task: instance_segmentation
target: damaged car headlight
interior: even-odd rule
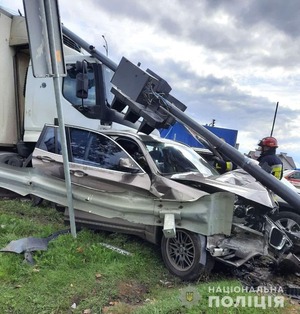
[[[253,206],[241,204],[237,204],[239,205],[235,205],[234,210],[234,215],[239,218],[244,218],[248,216],[252,216],[255,210]]]

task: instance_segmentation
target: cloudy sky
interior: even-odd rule
[[[300,0],[229,0],[154,0],[150,1],[132,0],[59,0],[61,20],[65,26],[105,53],[103,35],[107,39],[109,57],[118,64],[123,55],[135,64],[140,62],[143,69],[149,68],[166,80],[172,87],[172,94],[188,106],[187,113],[201,124],[209,124],[215,119],[215,126],[238,130],[238,140],[241,152],[245,153],[256,148],[258,140],[270,135],[277,101],[279,105],[273,135],[278,139],[280,147],[277,152],[286,152],[300,166],[300,125],[297,121],[300,117],[300,96],[298,91],[300,83]],[[19,9],[23,12],[22,0],[0,0],[0,5],[12,9]]]

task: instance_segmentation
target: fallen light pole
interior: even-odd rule
[[[138,119],[143,118],[139,131],[150,133],[152,130],[160,128],[167,128],[177,120],[198,134],[235,164],[246,171],[267,188],[271,190],[295,208],[300,208],[300,196],[291,189],[286,186],[279,180],[275,178],[272,174],[268,173],[253,161],[228,144],[183,112],[186,106],[169,94],[171,88],[167,82],[150,70],[143,71],[140,67],[136,66],[123,57],[112,79],[113,86],[112,92],[116,96],[111,107],[119,111],[124,111],[126,106],[129,106],[124,116],[134,122]]]

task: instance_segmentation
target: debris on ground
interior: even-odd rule
[[[243,286],[253,289],[261,289],[261,287],[266,287],[271,291],[275,289],[280,291],[281,290],[284,295],[290,298],[300,301],[300,274],[293,271],[292,272],[292,268],[288,268],[289,263],[283,267],[279,264],[274,261],[266,260],[260,258],[247,263],[239,268],[231,269],[228,268],[229,273],[230,273],[241,282]]]
[[[56,232],[45,238],[40,238],[32,237],[24,238],[16,240],[11,241],[7,246],[1,249],[0,248],[0,252],[7,252],[19,254],[24,253],[24,261],[32,265],[34,264],[33,255],[32,257],[32,252],[39,251],[46,251],[48,248],[48,243],[52,240],[56,238],[60,235],[70,233],[70,232],[69,228],[68,230],[64,230]]]
[[[101,245],[120,254],[130,256],[133,254],[127,251],[112,245],[105,243],[100,243],[100,245]]]

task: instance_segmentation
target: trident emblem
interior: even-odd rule
[[[190,308],[199,303],[201,297],[199,293],[196,288],[191,286],[188,286],[180,290],[180,295],[179,300],[183,303],[181,304],[187,307]]]
[[[192,302],[194,299],[194,291],[186,291],[186,299],[188,302]]]

